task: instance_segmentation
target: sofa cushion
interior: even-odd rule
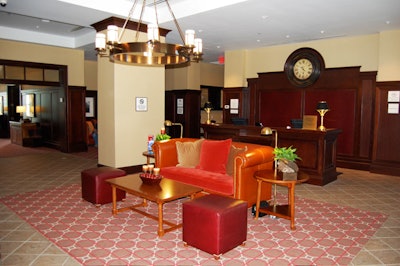
[[[200,160],[199,164],[196,168],[217,173],[226,174],[226,166],[230,149],[232,143],[232,139],[227,139],[225,140],[204,140],[201,146],[200,155]]]
[[[227,165],[226,166],[226,174],[232,176],[233,176],[234,172],[234,160],[236,156],[237,155],[243,152],[246,152],[247,150],[247,146],[240,148],[238,148],[233,145],[231,145],[230,151],[228,157]]]
[[[231,196],[229,195],[233,195],[233,177],[223,174],[198,169],[183,167],[175,167],[165,167],[161,168],[160,172],[163,177],[178,181],[184,183],[203,188],[206,192],[221,194]]]
[[[176,166],[189,167],[193,168],[197,166],[199,163],[200,159],[200,155],[201,145],[204,140],[205,139],[200,139],[193,142],[183,142],[177,141],[176,144],[178,163]]]

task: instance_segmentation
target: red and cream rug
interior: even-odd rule
[[[219,261],[214,260],[213,256],[192,247],[183,247],[181,229],[170,232],[161,238],[157,237],[157,222],[133,212],[121,213],[114,217],[111,213],[111,203],[98,208],[81,199],[80,183],[49,190],[25,193],[5,197],[0,200],[50,240],[84,265],[228,265],[348,265],[370,238],[387,218],[384,214],[365,211],[296,197],[296,231],[291,231],[288,219],[272,219],[267,216],[254,220],[249,209],[247,242],[245,246],[240,246],[222,255]],[[164,204],[164,218],[174,222],[180,222],[182,200]],[[156,214],[157,206],[151,202],[145,211]],[[123,205],[137,203],[138,199],[129,195]],[[286,197],[280,194],[278,202],[286,202]]]

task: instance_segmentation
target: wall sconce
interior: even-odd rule
[[[323,126],[323,121],[325,113],[329,111],[329,108],[326,102],[327,101],[322,101],[318,102],[316,110],[320,114],[321,118],[321,124],[319,128],[321,131],[325,131],[326,129],[324,125]]]
[[[207,114],[207,119],[206,124],[211,124],[210,115],[211,110],[213,107],[211,102],[206,102],[204,105],[204,109]]]
[[[23,117],[25,112],[26,112],[26,107],[24,106],[17,106],[16,108],[16,112],[20,114],[20,120],[23,121]]]
[[[183,125],[180,123],[174,123],[169,120],[165,120],[164,125],[170,127],[168,126],[172,126],[179,125],[180,127],[180,138],[184,137],[183,136]]]

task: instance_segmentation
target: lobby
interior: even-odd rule
[[[343,168],[343,175],[336,181],[326,187],[307,185],[299,187],[298,196],[368,210],[373,206],[390,216],[386,223],[356,257],[352,265],[394,265],[399,263],[399,215],[397,210],[398,192],[391,190],[398,187],[400,162],[398,141],[399,114],[387,114],[388,101],[375,101],[387,95],[387,91],[400,91],[400,28],[368,34],[330,38],[264,46],[250,49],[246,48],[225,51],[223,65],[206,62],[192,63],[189,67],[172,69],[139,67],[110,63],[107,58],[100,58],[96,61],[86,60],[84,50],[4,39],[0,38],[0,59],[5,60],[31,62],[68,66],[68,86],[84,87],[86,91],[96,92],[98,107],[96,117],[99,123],[99,143],[97,160],[85,161],[84,167],[99,165],[105,165],[120,168],[137,168],[145,162],[142,152],[146,149],[148,135],[158,133],[163,126],[166,115],[165,107],[166,91],[183,90],[201,90],[201,86],[220,87],[227,91],[231,89],[245,89],[249,87],[249,80],[259,79],[259,73],[283,73],[285,63],[290,54],[299,48],[308,47],[315,49],[323,56],[326,69],[331,69],[359,67],[359,73],[374,73],[375,77],[370,88],[372,103],[368,101],[371,119],[366,128],[358,127],[359,133],[354,135],[354,139],[361,140],[354,145],[349,158],[368,165],[366,169]],[[31,231],[31,228],[16,217],[3,205],[1,210],[5,218],[2,222],[16,224],[18,228],[7,229],[7,234],[18,234],[18,230]],[[79,183],[79,171],[81,166],[71,166],[74,170],[70,176],[64,176],[68,183]],[[136,111],[136,98],[148,98],[147,112]],[[74,265],[75,261],[53,247],[49,247],[56,255],[62,257],[62,262]],[[22,157],[18,159],[2,159],[4,163],[25,164],[29,158]],[[212,111],[212,119],[223,123],[222,111]],[[34,230],[25,241],[42,241]],[[3,196],[26,191],[11,186],[10,191],[1,195]],[[377,118],[382,110],[386,111],[383,127]],[[7,90],[7,83],[0,82],[0,95]],[[381,172],[385,165],[391,168],[390,175],[385,175]],[[42,189],[41,184],[34,183],[28,186],[33,190]],[[370,166],[375,162],[378,173],[371,172]],[[205,121],[204,111],[201,112],[200,124]],[[22,173],[18,176],[23,180],[30,177]],[[7,250],[7,257],[18,248]],[[7,239],[2,243],[2,247],[14,239]],[[51,180],[54,176],[49,175],[49,180],[43,180],[54,185]],[[37,256],[35,251],[31,254],[23,257]],[[361,111],[354,116],[360,117],[364,115]],[[377,184],[376,190],[369,190]],[[7,177],[1,174],[1,180]],[[18,251],[13,256],[22,254]],[[329,128],[329,120],[325,123]],[[366,189],[370,194],[365,195]]]

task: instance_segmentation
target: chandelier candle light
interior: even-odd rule
[[[154,10],[156,23],[151,23],[147,25],[147,42],[139,42],[138,40],[144,12],[146,7],[146,0],[135,0],[127,17],[120,33],[118,27],[110,24],[107,28],[107,36],[103,33],[97,33],[95,42],[98,55],[103,56],[108,56],[112,62],[116,62],[128,64],[147,66],[159,66],[183,64],[189,62],[199,62],[202,58],[202,40],[195,37],[195,30],[186,30],[184,35],[169,4],[168,0],[164,0],[176,26],[183,43],[183,45],[179,44],[160,43],[160,39],[157,8],[158,1],[154,0]],[[134,42],[121,43],[121,40],[129,20],[130,20],[139,1],[142,1],[141,11],[139,21],[137,25],[136,34]]]

